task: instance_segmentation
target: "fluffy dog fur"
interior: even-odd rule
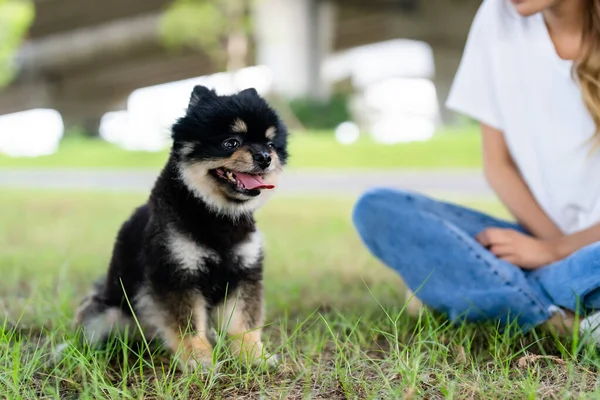
[[[261,338],[261,327],[264,321],[262,270],[263,266],[263,252],[260,234],[255,225],[253,212],[265,202],[272,192],[263,186],[275,185],[287,159],[287,130],[277,115],[253,88],[230,96],[220,96],[205,87],[197,86],[193,90],[187,111],[172,127],[172,149],[168,160],[157,180],[147,203],[136,209],[118,232],[107,275],[82,302],[76,314],[76,325],[82,328],[85,339],[93,344],[103,343],[111,332],[136,327],[132,315],[136,317],[146,338],[157,335],[178,358],[183,367],[212,366],[212,345],[208,335],[212,327],[225,330],[232,338],[233,350],[249,363],[265,359],[270,363],[277,360],[264,353]],[[262,189],[248,189],[236,176],[249,175],[263,179]]]

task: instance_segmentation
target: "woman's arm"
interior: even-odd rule
[[[520,174],[509,152],[502,132],[485,124],[481,124],[482,134],[483,166],[486,179],[496,194],[519,223],[527,229],[534,237],[542,239],[549,239],[561,237],[562,233],[557,226],[539,206]]]
[[[563,259],[578,250],[586,246],[600,241],[600,222],[588,228],[572,234],[563,236],[557,239],[551,241],[551,244],[555,245],[556,249],[555,255],[557,260]]]
[[[590,244],[600,241],[600,223],[586,229],[570,235],[564,235],[537,203],[521,176],[508,150],[501,131],[482,124],[484,169],[485,175],[490,185],[519,223],[532,233],[532,237],[510,229],[491,228],[485,230],[477,235],[476,239],[498,257],[511,263],[527,269],[535,269],[563,259],[580,249]]]

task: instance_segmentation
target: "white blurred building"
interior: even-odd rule
[[[329,57],[323,65],[322,73],[329,85],[349,78],[356,92],[351,101],[351,111],[362,131],[370,133],[376,141],[389,144],[401,142],[427,140],[433,136],[439,117],[439,101],[433,79],[435,72],[432,48],[424,42],[401,39],[397,39],[358,47]]]
[[[62,117],[56,110],[48,109],[33,109],[4,115],[0,115],[0,153],[15,157],[32,157],[53,154],[58,148],[60,141],[64,134],[64,125]]]

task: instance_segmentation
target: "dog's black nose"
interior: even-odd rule
[[[262,169],[265,169],[269,167],[271,162],[271,157],[269,153],[264,151],[260,151],[262,152],[255,153],[253,156],[254,159],[257,163]]]

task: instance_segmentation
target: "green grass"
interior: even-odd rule
[[[293,133],[290,139],[290,167],[295,168],[437,168],[477,168],[481,165],[480,144],[479,134],[475,130],[462,132],[442,131],[430,141],[391,145],[378,144],[364,136],[353,145],[343,145],[338,143],[331,132],[319,132]],[[67,137],[61,144],[59,151],[53,155],[30,158],[15,158],[0,154],[0,168],[17,167],[48,167],[52,168],[65,167],[123,168],[147,168],[158,169],[163,166],[167,155],[167,151],[155,152],[127,151],[99,139],[94,140],[80,137]]]
[[[267,349],[282,355],[283,364],[277,373],[244,369],[232,358],[217,375],[186,375],[178,372],[165,352],[152,356],[129,349],[126,343],[116,343],[106,352],[70,349],[61,363],[54,367],[44,363],[53,347],[76,334],[70,325],[74,309],[92,281],[105,271],[116,229],[144,196],[95,193],[23,191],[0,191],[0,277],[0,308],[7,317],[5,328],[0,330],[0,397],[10,399],[59,398],[100,399],[245,398],[318,399],[423,398],[563,398],[600,395],[596,388],[598,360],[591,349],[575,349],[576,343],[566,338],[563,345],[543,330],[516,337],[498,333],[492,326],[451,326],[442,318],[425,311],[420,318],[411,318],[403,310],[403,284],[397,276],[372,258],[361,244],[350,223],[351,199],[276,198],[258,214],[258,222],[266,238],[267,252],[265,285],[268,316],[265,337]],[[504,216],[504,209],[494,203],[466,203]],[[548,356],[535,358],[532,353]]]

